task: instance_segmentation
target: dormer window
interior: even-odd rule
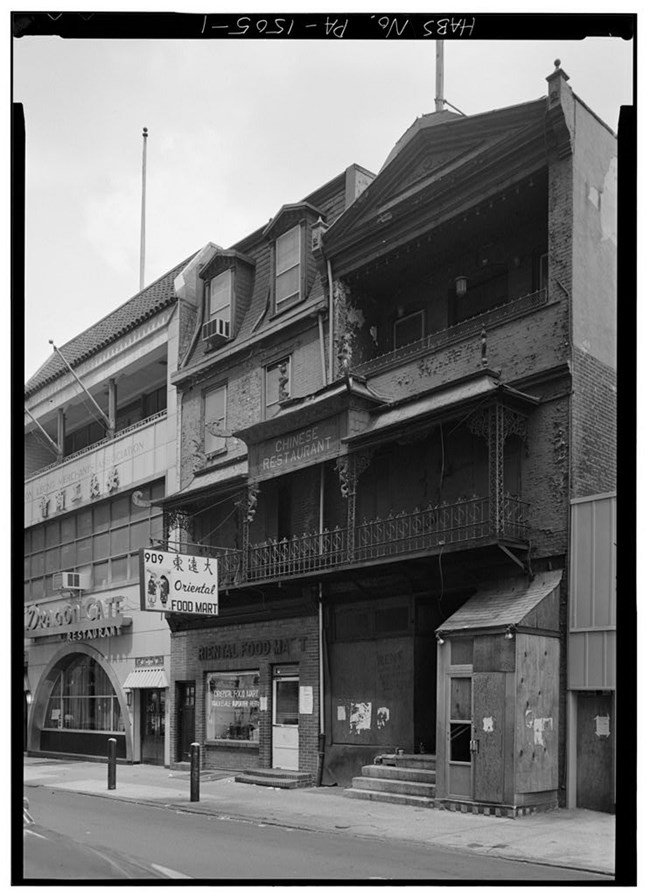
[[[297,225],[277,238],[275,245],[275,302],[277,311],[286,304],[300,299],[301,277],[301,225]]]
[[[230,326],[231,318],[232,296],[232,270],[228,269],[212,279],[209,284],[209,320],[217,318],[227,322]]]
[[[227,250],[215,247],[211,258],[198,273],[203,282],[204,298],[202,335],[205,352],[221,347],[226,342],[235,338],[250,303],[252,295],[255,267],[255,259],[232,249]]]

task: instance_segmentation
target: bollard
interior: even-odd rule
[[[115,738],[108,738],[108,790],[116,790],[116,752],[117,742]]]
[[[191,802],[199,802],[200,768],[200,745],[196,742],[191,744],[190,749],[191,762],[190,779],[191,788],[190,799]]]

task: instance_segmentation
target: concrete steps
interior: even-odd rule
[[[401,755],[387,754],[376,758],[375,764],[362,767],[361,776],[353,778],[351,786],[343,792],[350,798],[371,800],[409,805],[435,807],[436,783],[435,756],[424,754]]]
[[[260,786],[272,787],[284,789],[294,789],[304,787],[308,787],[312,785],[312,779],[309,773],[300,772],[281,769],[250,769],[246,771],[236,774],[234,780],[239,783],[254,784]]]

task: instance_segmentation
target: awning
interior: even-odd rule
[[[160,688],[167,688],[169,684],[165,670],[161,669],[143,669],[131,671],[128,675],[122,686],[123,689]]]
[[[558,588],[563,574],[563,570],[555,570],[536,574],[531,583],[521,579],[512,580],[497,587],[478,591],[440,626],[438,634],[448,634],[490,629],[491,630],[520,625],[536,627],[535,613],[541,603]],[[549,624],[542,627],[555,628],[559,622],[559,604],[556,626]]]
[[[221,494],[225,494],[229,491],[236,492],[242,489],[247,480],[248,462],[245,458],[235,463],[216,468],[208,472],[195,475],[190,484],[176,492],[154,501],[154,505],[168,509],[177,506],[182,506],[191,499],[199,499],[218,490]]]
[[[452,411],[457,412],[497,396],[505,400],[511,400],[520,405],[534,405],[538,403],[538,398],[520,392],[502,383],[498,374],[492,371],[482,371],[455,382],[436,388],[429,393],[414,399],[409,397],[395,402],[387,409],[381,409],[373,421],[362,431],[341,441],[349,443],[351,447],[382,438],[387,433],[407,427],[412,432],[414,427],[427,425],[433,420]]]

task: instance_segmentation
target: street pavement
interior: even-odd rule
[[[108,771],[106,762],[73,761],[24,756],[25,795],[29,798],[29,788],[40,786],[94,795],[99,797],[168,807],[177,810],[214,815],[222,819],[242,819],[291,828],[422,843],[514,860],[596,872],[612,877],[615,871],[615,816],[592,811],[559,809],[513,819],[353,799],[344,796],[344,789],[335,787],[314,787],[291,790],[237,783],[232,771],[201,772],[198,801],[190,802],[190,772],[158,766],[117,764],[115,790],[108,790]]]

